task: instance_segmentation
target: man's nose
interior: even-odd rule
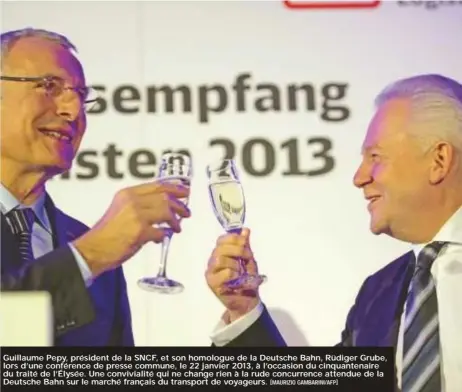
[[[71,90],[65,90],[56,100],[57,114],[62,118],[69,122],[74,121],[77,119],[81,111],[84,110],[82,101],[76,92]]]
[[[372,181],[372,177],[369,170],[368,169],[364,163],[361,163],[354,175],[353,179],[353,183],[356,187],[361,188]]]

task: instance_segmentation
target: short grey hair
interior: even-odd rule
[[[37,37],[46,39],[58,43],[67,49],[71,52],[77,53],[77,49],[75,45],[66,37],[58,33],[42,29],[31,28],[29,27],[27,28],[10,31],[0,34],[1,53],[3,59],[8,53],[17,41],[23,38],[32,37]]]
[[[424,74],[398,80],[386,87],[377,97],[374,105],[379,106],[395,98],[403,98],[411,100],[412,110],[412,117],[418,123],[423,123],[424,127],[413,127],[418,129],[412,129],[413,136],[417,136],[427,147],[429,142],[441,141],[442,140],[452,144],[458,151],[462,153],[462,85],[455,80],[438,74]]]

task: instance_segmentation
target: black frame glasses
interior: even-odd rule
[[[64,91],[69,90],[76,92],[84,104],[86,110],[93,106],[98,101],[98,95],[95,89],[89,86],[81,87],[66,86],[65,80],[57,76],[49,75],[38,77],[25,77],[7,76],[1,75],[0,80],[19,82],[30,82],[37,83],[37,87],[43,88],[50,97],[59,97]]]

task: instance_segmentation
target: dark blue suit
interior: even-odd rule
[[[93,284],[87,289],[73,254],[67,244],[80,236],[88,230],[86,226],[56,208],[51,199],[47,196],[46,209],[52,227],[54,250],[25,266],[21,264],[17,243],[4,216],[1,216],[1,291],[37,290],[50,292],[53,304],[55,327],[55,346],[134,346],[130,311],[124,275],[121,267],[104,273],[94,280]]]
[[[341,336],[341,341],[337,346],[391,346],[396,347],[401,316],[403,309],[414,266],[414,258],[412,252],[408,252],[366,279],[361,288],[351,309],[348,314],[346,324]],[[285,346],[286,344],[266,308],[259,319],[249,328],[234,340],[230,342],[228,346]]]

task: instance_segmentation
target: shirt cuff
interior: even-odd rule
[[[216,346],[224,346],[236,338],[251,326],[255,322],[256,322],[261,315],[264,309],[263,305],[260,301],[252,310],[241,317],[237,319],[228,325],[222,320],[218,323],[210,337],[213,342]]]
[[[80,270],[84,281],[87,288],[88,287],[93,283],[93,276],[86,262],[83,257],[73,245],[73,244],[70,243],[68,244],[72,252]]]

